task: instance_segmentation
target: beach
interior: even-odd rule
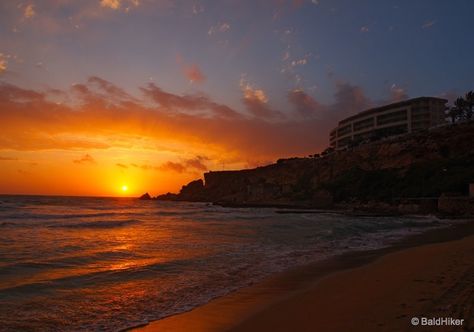
[[[473,224],[469,223],[448,229],[436,230],[413,236],[390,248],[348,254],[288,271],[208,303],[191,311],[154,322],[135,330],[140,332],[163,331],[380,331],[471,331],[474,327],[474,296],[474,247]],[[449,318],[447,326],[419,326],[427,323],[437,324],[432,318]]]

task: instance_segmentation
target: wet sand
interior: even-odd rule
[[[350,253],[321,262],[294,269],[269,278],[261,282],[210,302],[189,312],[169,317],[135,330],[140,332],[161,331],[374,331],[474,331],[474,224],[470,223],[446,229],[433,231],[411,237],[390,248],[372,251]],[[412,327],[411,317],[447,317],[464,319],[462,326],[423,327]]]

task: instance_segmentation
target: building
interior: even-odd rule
[[[441,98],[429,97],[419,97],[366,110],[340,121],[337,127],[330,132],[330,146],[336,149],[341,149],[346,147],[352,142],[362,142],[368,140],[376,140],[380,138],[400,135],[426,129],[446,123],[446,115],[445,113],[447,100]]]

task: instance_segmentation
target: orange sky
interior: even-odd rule
[[[1,193],[55,194],[70,195],[118,195],[137,196],[147,191],[154,195],[170,191],[177,191],[184,184],[203,175],[206,170],[237,169],[256,166],[274,162],[276,158],[313,153],[327,145],[319,138],[323,132],[316,130],[324,123],[316,119],[302,120],[267,120],[243,115],[227,106],[216,102],[204,94],[178,95],[164,91],[154,84],[147,84],[140,88],[142,96],[135,97],[110,82],[98,77],[91,77],[84,83],[76,84],[67,90],[47,89],[39,91],[25,89],[9,84],[0,85],[0,114],[2,121],[0,136]],[[248,91],[247,103],[260,103],[260,97]],[[129,188],[126,192],[121,189],[125,185]]]

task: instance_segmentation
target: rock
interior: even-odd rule
[[[197,202],[202,201],[208,201],[205,194],[204,183],[202,179],[197,179],[199,180],[192,181],[186,185],[182,187],[179,194],[179,198],[180,200],[189,201],[193,201]]]
[[[168,192],[168,193],[160,195],[159,194],[156,198],[157,200],[168,201],[175,201],[179,200],[178,197],[178,195],[173,193]]]
[[[148,192],[146,193],[139,197],[141,198],[138,199],[143,200],[150,200],[152,199]]]
[[[288,158],[271,165],[238,171],[213,171],[204,173],[204,181],[200,179],[183,186],[179,194],[160,195],[159,199],[168,200],[218,202],[239,206],[298,206],[324,208],[343,202],[358,201],[361,209],[395,213],[423,213],[430,211],[436,211],[438,202],[433,203],[431,199],[437,199],[443,191],[458,190],[464,195],[468,195],[468,185],[474,178],[474,122],[453,126],[449,126],[358,146],[344,151],[335,151],[319,158]],[[400,198],[432,198],[428,201],[410,202],[400,205]],[[455,210],[453,202],[441,203],[441,207],[447,210]]]

